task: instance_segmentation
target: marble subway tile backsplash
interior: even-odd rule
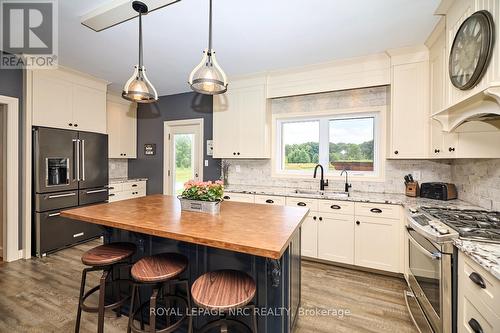
[[[453,182],[456,184],[459,198],[485,208],[500,211],[500,159],[466,159],[462,160],[455,160],[452,165],[451,170]]]
[[[109,177],[110,179],[115,178],[124,178],[128,177],[128,160],[126,159],[110,159],[108,160],[109,172]]]
[[[421,171],[421,181],[430,182],[434,181],[451,182],[451,161],[445,160],[386,160],[385,181],[351,181],[353,191],[385,193],[404,193],[405,189],[403,176],[414,171]],[[241,185],[251,187],[272,186],[293,189],[319,189],[319,179],[312,179],[312,172],[310,179],[298,178],[289,177],[291,178],[272,177],[272,171],[271,160],[226,160],[230,165],[228,175],[228,180],[230,185]],[[344,187],[344,180],[330,180],[330,185],[325,189],[328,191],[343,191]],[[239,168],[239,172],[235,171]]]

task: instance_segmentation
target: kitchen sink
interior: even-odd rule
[[[296,189],[292,192],[296,194],[311,195],[318,195],[325,196],[331,198],[345,198],[349,197],[349,193],[348,192],[344,192],[338,191],[328,192],[317,190],[312,190]]]

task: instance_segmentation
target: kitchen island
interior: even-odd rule
[[[301,286],[300,281],[301,268],[300,259],[300,227],[308,212],[308,208],[275,206],[233,202],[221,202],[221,212],[217,215],[185,211],[181,211],[179,200],[175,196],[152,195],[145,197],[73,209],[61,212],[62,216],[103,226],[105,230],[104,243],[123,241],[134,242],[138,248],[135,260],[147,255],[165,252],[176,252],[184,254],[189,260],[189,267],[186,273],[190,283],[204,273],[220,269],[234,269],[244,271],[254,278],[257,284],[256,305],[262,315],[258,317],[259,332],[291,332],[295,323],[300,301]],[[209,318],[198,317],[194,320],[196,327],[200,327]]]

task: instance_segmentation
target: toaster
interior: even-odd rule
[[[424,198],[434,199],[439,200],[448,200],[457,199],[457,193],[456,186],[450,183],[434,182],[421,183],[420,196]]]

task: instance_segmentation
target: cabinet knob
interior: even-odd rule
[[[314,215],[313,220],[317,220],[317,217],[315,216]]]
[[[449,152],[454,152],[455,150],[455,148],[449,147]]]
[[[236,152],[233,152],[233,155],[236,155]]]
[[[78,124],[74,124],[74,127],[78,127]]]
[[[395,155],[399,154],[399,152],[400,151],[396,150],[394,152]]]
[[[240,152],[237,152],[237,155],[240,155]]]
[[[73,124],[71,123],[67,124],[70,126],[73,126]]]
[[[125,154],[124,152],[123,156],[127,156],[126,152]]]
[[[435,149],[434,151],[435,153],[439,153],[441,151],[439,149]]]
[[[322,221],[324,219],[321,217],[319,217],[319,221]]]
[[[356,221],[356,225],[360,225],[360,221]]]

